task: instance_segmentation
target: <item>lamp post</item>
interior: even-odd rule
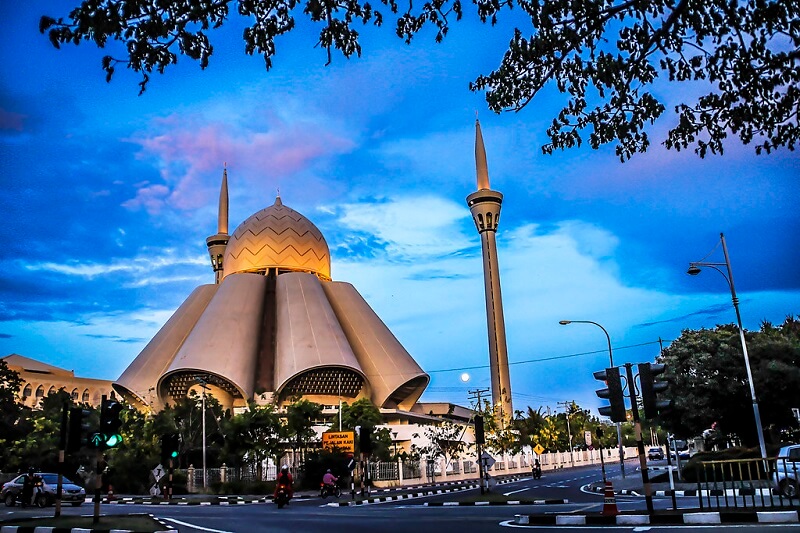
[[[205,379],[197,376],[196,380],[203,390],[202,395],[202,457],[203,485],[205,491],[208,486],[207,481],[206,452],[206,390],[209,388]]]
[[[394,447],[395,459],[397,459],[397,442],[398,432],[394,432],[392,433],[394,438],[393,441]]]
[[[561,320],[558,324],[565,325],[573,323],[579,323],[592,324],[600,328],[604,333],[607,339],[610,367],[614,367],[612,347],[610,337],[606,329],[600,324],[594,321],[580,320]],[[621,430],[621,423],[617,421],[616,426],[618,439],[619,457],[622,479],[626,477],[625,473],[624,454]]]
[[[767,455],[761,419],[751,371],[747,347],[739,309],[739,302],[736,294],[730,262],[724,234],[720,232],[720,242],[722,247],[725,263],[717,263],[701,261],[694,262],[690,262],[687,274],[692,275],[700,274],[701,268],[711,268],[719,272],[725,279],[728,284],[730,289],[733,306],[735,310],[746,370],[759,443],[762,459],[767,459]],[[722,266],[726,267],[727,274],[720,269]],[[716,249],[715,247],[706,257],[710,256]]]

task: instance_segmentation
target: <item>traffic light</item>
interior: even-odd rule
[[[643,363],[638,365],[642,400],[645,419],[652,419],[656,418],[660,411],[668,409],[672,404],[672,400],[666,399],[659,400],[657,395],[667,390],[669,386],[668,382],[656,379],[659,375],[663,374],[666,368],[665,364],[657,364]]]
[[[69,409],[69,426],[66,450],[69,453],[74,453],[80,450],[83,446],[87,444],[87,439],[89,427],[89,419],[90,411],[79,407],[75,407]]]
[[[482,415],[476,415],[474,418],[475,436],[475,440],[476,444],[485,444],[484,420]]]
[[[373,448],[371,436],[373,431],[373,427],[369,426],[361,426],[359,438],[360,451],[365,454],[372,454]]]
[[[120,417],[120,413],[124,407],[120,403],[112,399],[107,399],[104,397],[102,401],[99,433],[102,439],[101,446],[105,448],[113,448],[122,442],[122,438],[120,431],[122,424]]]
[[[626,421],[626,412],[619,367],[611,367],[602,371],[598,371],[593,373],[595,379],[605,382],[606,388],[595,391],[598,397],[609,400],[610,405],[599,408],[598,410],[601,415],[608,416],[615,422],[622,422]]]
[[[166,434],[161,436],[161,459],[162,465],[169,461],[177,458],[179,454],[180,442],[180,438],[178,434]]]

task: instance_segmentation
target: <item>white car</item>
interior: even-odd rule
[[[58,475],[54,473],[37,473],[33,475],[40,477],[42,484],[39,490],[35,492],[33,504],[39,507],[43,507],[54,504],[56,497]],[[73,506],[80,506],[85,500],[86,496],[85,489],[73,483],[64,476],[62,479],[62,502],[69,503]],[[3,485],[0,491],[0,498],[4,501],[6,506],[14,506],[22,493],[23,485],[24,475],[20,475]]]
[[[798,498],[800,493],[798,490],[799,485],[798,483],[800,472],[800,445],[792,445],[781,448],[777,456],[776,471],[773,477],[774,488],[784,496],[791,498]]]

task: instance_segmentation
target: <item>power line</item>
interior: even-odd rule
[[[535,363],[571,358],[589,355],[604,354],[608,353],[607,349],[598,350],[564,355],[519,361],[509,362],[509,366],[516,365]],[[479,365],[467,367],[431,370],[425,371],[430,374],[436,373],[482,369],[487,368],[490,366],[488,365]],[[615,351],[640,347],[660,343],[660,340],[650,341],[632,345],[614,347]]]

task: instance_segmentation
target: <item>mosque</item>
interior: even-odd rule
[[[355,288],[349,283],[332,280],[329,247],[323,235],[309,219],[286,205],[278,195],[272,205],[256,212],[228,234],[228,169],[222,175],[216,233],[206,240],[215,282],[197,286],[115,382],[75,377],[72,372],[54,367],[43,368],[39,362],[14,354],[4,359],[24,373],[27,384],[21,399],[35,405],[48,389],[62,388],[86,402],[98,403],[100,393],[122,398],[141,411],[158,411],[193,391],[210,393],[226,408],[243,411],[251,401],[283,407],[301,397],[323,405],[323,415],[338,412],[338,404],[367,398],[380,409],[386,424],[431,423],[450,416],[465,422],[471,418],[470,410],[443,403],[417,403],[430,379]],[[493,402],[504,421],[512,413],[510,385],[495,238],[503,195],[490,188],[480,124],[476,122],[475,152],[478,189],[466,199],[481,240]]]
[[[193,390],[204,388],[228,408],[245,408],[249,400],[282,406],[299,396],[326,406],[368,398],[382,410],[410,412],[430,380],[352,284],[332,280],[329,247],[323,235],[309,219],[284,204],[279,195],[273,204],[255,213],[228,235],[228,186],[226,169],[222,176],[217,233],[206,240],[216,281],[195,289],[113,385],[118,394],[140,409],[158,409]]]

